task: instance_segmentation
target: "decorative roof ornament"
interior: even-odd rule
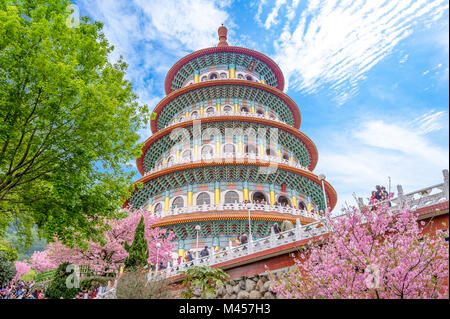
[[[227,39],[227,28],[222,24],[218,29],[219,40],[218,47],[223,47],[228,46]]]

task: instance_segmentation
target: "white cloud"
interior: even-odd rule
[[[278,24],[278,20],[277,22],[276,19],[278,15],[279,9],[280,9],[282,5],[286,4],[286,0],[276,0],[275,6],[273,8],[271,12],[268,16],[264,24],[264,26],[267,30],[268,29],[273,25]]]
[[[360,197],[367,198],[376,185],[384,185],[388,188],[388,175],[392,181],[392,191],[396,191],[396,185],[401,184],[407,192],[440,183],[442,179],[442,169],[449,167],[448,150],[431,142],[431,138],[426,134],[449,127],[443,116],[446,112],[438,112],[432,111],[410,121],[393,121],[377,118],[366,120],[357,120],[362,123],[350,129],[344,129],[330,137],[326,142],[318,144],[325,149],[319,152],[319,160],[316,172],[323,172],[329,176],[329,181],[335,188],[338,194],[338,202],[337,209],[341,208],[344,203],[354,204],[352,193],[354,192]]]
[[[285,75],[290,88],[306,93],[315,93],[320,88],[326,84],[333,90],[340,105],[357,92],[358,83],[366,78],[367,72],[391,52],[399,42],[410,35],[418,25],[423,26],[428,25],[441,18],[448,9],[448,2],[444,0],[420,1],[399,0],[395,1],[367,1],[311,0],[294,25],[289,19],[293,14],[291,10],[288,14],[287,20],[279,39],[274,43],[276,50],[275,60],[278,61]],[[273,12],[277,12],[281,9],[275,5]],[[272,18],[267,25],[273,25]]]

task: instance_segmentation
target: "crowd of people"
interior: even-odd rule
[[[393,194],[389,194],[385,187],[384,186],[376,185],[376,190],[372,191],[371,196],[369,201],[369,205],[373,205],[378,202],[382,202],[388,200],[392,197]],[[390,207],[390,202],[389,205]]]
[[[14,280],[8,283],[4,283],[1,287],[0,294],[0,299],[44,299],[45,297],[44,293],[37,289],[33,289],[34,281],[24,281],[20,280],[16,281]]]

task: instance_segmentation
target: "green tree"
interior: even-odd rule
[[[130,247],[126,241],[125,244],[125,248],[130,255],[125,259],[124,263],[125,269],[134,269],[143,268],[148,265],[148,255],[149,257],[148,243],[145,237],[145,227],[144,218],[142,215],[140,221],[136,229],[133,242]]]
[[[113,50],[102,32],[102,23],[93,22],[87,17],[81,17],[79,25],[72,26],[69,19],[71,2],[67,0],[0,0],[0,237],[4,237],[7,228],[13,224],[21,237],[31,245],[32,229],[35,224],[39,227],[40,235],[50,241],[56,236],[67,245],[82,244],[90,240],[100,240],[106,224],[104,218],[114,218],[124,199],[129,195],[133,172],[127,171],[125,166],[129,159],[140,155],[137,131],[145,125],[148,113],[147,106],[138,103],[130,82],[125,79],[126,63],[120,59],[116,63],[109,62],[108,56]]]
[[[16,271],[14,261],[10,259],[5,251],[0,251],[0,284],[6,283],[10,281],[16,274]]]
[[[17,260],[18,258],[18,253],[17,251],[9,241],[2,239],[0,239],[0,252],[3,253],[5,258],[13,262]]]
[[[74,274],[72,271],[67,271],[70,264],[66,262],[60,265],[59,265],[55,272],[54,276],[51,282],[45,292],[46,297],[53,299],[60,299],[61,297],[64,299],[72,299],[76,296],[79,291],[79,287],[69,287],[68,282],[72,284],[75,282],[70,278],[68,279],[69,276],[75,276],[79,274]]]

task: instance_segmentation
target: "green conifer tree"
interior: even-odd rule
[[[148,255],[149,257],[148,243],[144,236],[145,232],[145,227],[144,220],[143,216],[142,216],[138,225],[136,229],[134,238],[133,242],[130,247],[125,241],[125,249],[128,251],[129,255],[124,262],[124,267],[130,269],[143,268],[148,265]]]

